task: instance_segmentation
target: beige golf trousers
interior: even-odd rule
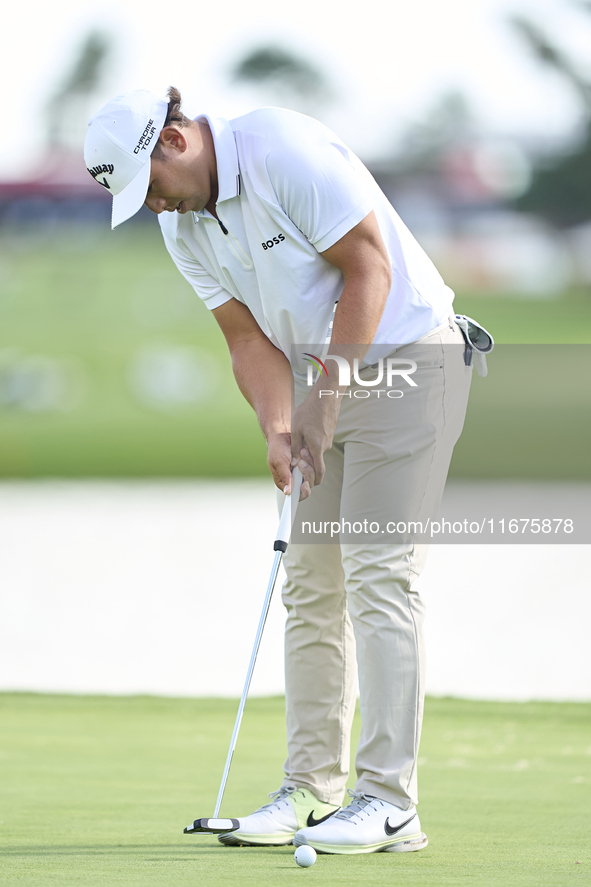
[[[290,544],[284,558],[287,578],[283,588],[283,602],[287,611],[285,642],[286,711],[288,755],[283,783],[309,789],[323,802],[342,804],[349,769],[350,737],[358,680],[362,729],[356,757],[356,789],[406,809],[417,802],[417,757],[422,723],[425,671],[422,632],[425,606],[413,585],[425,562],[427,545],[356,542],[339,543],[338,536],[334,544]],[[325,454],[326,476],[312,492],[318,506],[324,497],[337,497],[343,516],[350,505],[372,511],[375,496],[363,506],[363,495],[376,477],[388,505],[394,514],[405,513],[409,502],[416,502],[422,516],[434,513],[439,506],[454,445],[463,427],[472,371],[465,365],[462,335],[451,317],[421,340],[395,350],[396,357],[414,359],[421,344],[422,365],[417,376],[420,385],[405,392],[400,411],[394,415],[368,398],[361,409],[354,399],[344,399],[332,449]],[[302,379],[295,398],[301,400],[309,391]]]

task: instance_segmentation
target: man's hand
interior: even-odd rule
[[[269,436],[267,442],[268,454],[267,459],[270,472],[277,487],[283,492],[287,494],[291,492],[292,479],[291,466],[297,464],[297,460],[292,463],[291,435],[288,431]],[[300,501],[310,496],[311,486],[310,478],[314,475],[308,466],[305,475],[300,462],[300,467],[304,476],[304,481],[300,489]]]
[[[304,402],[296,409],[292,419],[291,448],[291,466],[298,464],[306,481],[312,486],[320,484],[325,474],[324,453],[331,448],[340,410],[340,402],[334,395],[320,399],[318,386],[315,386]]]

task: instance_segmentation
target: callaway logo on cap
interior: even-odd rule
[[[150,156],[157,142],[165,121],[168,108],[168,101],[159,99],[146,90],[136,90],[125,95],[116,97],[105,105],[89,122],[84,151],[85,162],[89,172],[97,182],[107,189],[113,195],[112,229],[134,215],[143,205],[149,185],[150,171]]]

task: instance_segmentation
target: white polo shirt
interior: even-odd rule
[[[206,210],[183,214],[164,212],[158,216],[165,242],[177,267],[211,310],[234,298],[246,305],[267,337],[290,358],[292,345],[312,346],[324,343],[335,306],[343,288],[342,274],[320,255],[374,210],[392,263],[392,286],[373,345],[403,345],[417,340],[443,321],[449,313],[454,296],[360,160],[323,124],[298,112],[266,107],[229,121],[204,115],[196,119],[207,121],[212,131],[216,156],[219,192],[216,206],[219,222]],[[373,363],[373,348],[367,352],[365,364]],[[306,363],[292,369],[305,373]]]

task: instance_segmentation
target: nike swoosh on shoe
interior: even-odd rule
[[[389,823],[389,818],[387,817],[385,821],[384,826],[385,833],[389,836],[393,836],[403,828],[417,816],[416,811],[410,818],[396,827],[393,828]]]
[[[335,814],[339,810],[336,810],[329,813],[323,817],[319,819],[315,819],[312,811],[309,815],[307,819],[307,827],[313,827],[325,821]]]

